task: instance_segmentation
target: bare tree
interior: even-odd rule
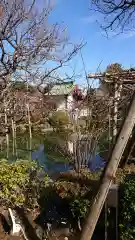
[[[35,0],[28,1],[22,0],[1,0],[0,5],[0,78],[6,88],[10,85],[10,81],[8,80],[7,76],[11,75],[11,79],[17,79],[25,81],[30,81],[38,83],[38,85],[43,84],[45,81],[50,84],[50,76],[52,80],[52,78],[56,72],[56,70],[60,68],[65,64],[67,64],[76,53],[81,46],[81,44],[73,45],[69,42],[67,37],[65,28],[62,29],[59,24],[49,24],[48,19],[52,9],[50,1],[43,1],[43,2]],[[49,67],[48,61],[50,64],[54,67]]]
[[[70,42],[66,33],[66,28],[62,27],[57,23],[53,24],[49,24],[49,18],[53,9],[52,6],[51,1],[47,0],[43,1],[33,0],[28,1],[24,0],[1,0],[0,3],[0,99],[1,103],[0,110],[2,116],[4,112],[4,104],[7,104],[8,112],[6,110],[7,121],[3,123],[13,127],[13,120],[16,124],[23,120],[27,114],[25,108],[26,108],[26,104],[22,97],[18,98],[15,93],[12,86],[13,82],[19,81],[28,84],[32,82],[41,93],[43,98],[45,93],[49,91],[56,81],[60,81],[57,71],[66,65],[67,66],[69,61],[77,54],[78,50],[82,47],[82,43],[74,45]],[[31,103],[30,107],[31,121],[33,118],[34,113]],[[42,109],[43,111],[47,105],[43,100]],[[28,102],[30,97],[28,96]],[[1,117],[1,122],[3,121]]]
[[[128,29],[129,26],[131,31],[131,29],[134,29],[135,9],[135,4],[134,0],[127,1],[123,0],[119,1],[109,0],[100,0],[102,1],[96,0],[92,0],[92,9],[93,9],[99,12],[104,15],[104,20],[105,24],[102,26],[105,30],[109,29],[113,30],[119,28],[123,31],[124,30]]]

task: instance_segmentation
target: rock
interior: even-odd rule
[[[16,220],[16,217],[14,211],[13,210],[9,208],[8,211],[9,209],[9,214],[11,222],[11,235],[19,236],[21,231],[21,227],[20,222],[19,224]]]
[[[44,235],[44,230],[39,226],[37,226],[35,230],[38,237],[38,238],[42,240]]]

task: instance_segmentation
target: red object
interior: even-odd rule
[[[77,85],[76,85],[73,91],[73,98],[77,101],[81,101],[83,99],[81,91],[78,87]]]
[[[79,89],[77,85],[76,85],[74,89],[74,92],[78,91]]]

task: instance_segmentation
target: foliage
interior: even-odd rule
[[[73,216],[76,220],[80,220],[84,219],[87,213],[88,209],[90,206],[90,201],[86,199],[83,199],[80,197],[76,198],[75,198],[73,202],[72,200],[70,207],[71,205],[71,209]]]
[[[105,151],[108,151],[109,144],[108,131],[107,131],[103,133],[100,138],[98,144],[98,149],[97,149],[99,153],[101,153]]]
[[[36,162],[24,160],[17,160],[15,163],[9,164],[7,160],[4,159],[0,161],[1,168],[0,181],[0,201],[2,205],[11,206],[22,205],[26,205],[26,207],[32,207],[36,203],[39,196],[41,190],[47,183],[49,178],[46,175],[45,178],[41,180],[38,177],[39,168],[36,163]]]
[[[93,172],[83,169],[80,172],[79,176],[77,175],[79,174],[74,171],[72,171],[65,173],[61,173],[61,179],[69,179],[67,180],[72,181],[87,184],[85,185],[90,185],[91,182],[92,184],[92,180],[100,180],[101,175],[103,171],[103,169],[101,169],[97,171]],[[131,174],[135,174],[135,168],[134,164],[129,164],[131,165],[126,165],[124,169],[118,168],[118,169],[116,173],[116,178],[113,179],[113,183],[119,184],[124,182],[126,177],[130,175]],[[76,189],[77,191],[77,188]]]
[[[63,199],[64,199],[68,202],[70,210],[71,210],[72,216],[74,220],[74,222],[78,223],[78,221],[80,221],[84,220],[85,217],[88,209],[90,205],[90,201],[92,197],[92,193],[91,193],[91,197],[87,198],[87,194],[89,191],[90,193],[92,189],[91,187],[88,187],[84,185],[81,185],[78,180],[78,182],[63,181],[59,181],[54,184],[54,188],[57,194]]]
[[[133,166],[126,166],[125,170],[119,169],[118,169],[116,177],[116,182],[123,183],[123,192],[121,196],[120,205],[120,213],[119,218],[120,216],[121,239],[124,240],[130,239],[134,239],[135,235],[134,220],[135,220],[134,215],[135,217],[135,177],[134,173],[131,177],[131,173],[135,172],[133,168]],[[91,204],[91,201],[93,197],[93,187],[90,188],[88,184],[87,185],[82,185],[79,177],[77,182],[73,182],[75,183],[68,181],[60,181],[55,184],[56,191],[62,199],[67,199],[73,216],[73,218],[76,223],[78,222],[82,223]],[[116,212],[112,209],[108,209],[107,217],[108,219],[107,225],[110,230],[114,234]],[[104,208],[101,215],[101,216],[98,222],[97,228],[101,228],[103,231],[104,227],[104,223],[105,215]],[[90,173],[88,178],[91,179],[99,179],[99,173],[97,174]]]
[[[105,71],[105,75],[106,73],[110,74],[113,74],[122,72],[123,68],[121,64],[119,63],[113,63],[109,65],[108,65]],[[114,97],[114,84],[112,84],[106,81],[107,82],[101,82],[101,85],[100,85],[103,90],[107,93],[109,93],[110,96]],[[104,80],[106,80],[105,77]]]
[[[116,73],[122,72],[123,68],[122,70],[122,65],[119,63],[114,63],[109,65],[108,65],[106,69],[106,72],[111,74]]]
[[[134,225],[135,219],[135,174],[132,174],[127,177],[126,177],[124,182],[123,185],[120,202],[120,227],[121,239],[123,240],[127,240],[134,239],[135,237],[135,223]]]
[[[53,185],[56,192],[60,197],[68,202],[70,211],[71,211],[74,225],[75,228],[78,227],[80,228],[86,216],[88,209],[90,208],[91,202],[93,199],[93,187],[91,186],[86,186],[85,184],[81,184],[81,183],[78,179],[78,182],[63,181],[59,181]],[[104,216],[101,216],[101,218],[99,222],[98,227],[104,228]]]
[[[81,183],[81,182],[85,182],[86,184],[92,180],[99,180],[103,169],[101,169],[97,171],[94,172],[90,171],[86,168],[81,168],[79,174],[74,170],[69,171],[64,173],[61,173],[60,177],[62,178],[60,179],[67,179],[65,180],[69,179],[67,180],[72,181],[74,182],[75,181]]]
[[[95,181],[93,181],[93,185],[91,180],[99,180],[102,172],[102,168],[100,171],[94,172],[89,172],[84,170],[78,175],[75,171],[71,171],[67,173],[63,173],[59,181],[55,183],[55,188],[60,197],[69,199],[69,201],[71,205],[71,209],[73,208],[73,212],[77,213],[76,209],[74,209],[74,207],[77,208],[82,204],[78,202],[82,201],[84,204],[84,205],[88,202],[84,200],[90,200],[92,197],[93,192],[95,189]],[[132,172],[134,175],[135,171],[135,167],[132,165],[130,166],[126,166],[124,170],[119,168],[117,171],[116,175],[116,179],[113,180],[114,183],[118,183],[119,184],[125,182],[126,176],[129,176]],[[81,212],[82,210],[80,208],[80,215],[81,217]],[[75,200],[75,204],[74,202]]]
[[[55,111],[49,119],[49,121],[50,125],[58,130],[62,129],[68,126],[69,124],[69,117],[67,112],[65,111]]]
[[[61,181],[57,181],[54,185],[55,190],[57,193],[61,198],[65,198],[69,199],[76,198],[78,196],[82,197],[81,196],[85,195],[86,192],[87,194],[88,189],[91,189],[89,188],[88,187],[84,185],[85,186],[81,186],[78,182],[72,182],[67,180],[63,180]]]

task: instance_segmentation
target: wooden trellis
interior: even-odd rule
[[[135,84],[135,69],[131,69],[127,70],[122,70],[121,72],[113,73],[98,73],[88,74],[88,78],[91,79],[99,79],[103,80],[107,82],[118,82],[123,84],[127,84],[132,85],[130,84]]]
[[[113,139],[115,139],[115,137],[117,134],[117,129],[118,111],[118,101],[119,101],[122,89],[125,88],[134,91],[135,89],[135,69],[132,68],[127,70],[122,70],[121,72],[113,73],[100,73],[88,74],[88,78],[91,79],[98,79],[102,82],[104,83],[113,84],[114,86],[113,107],[113,118],[114,122],[113,129]]]

